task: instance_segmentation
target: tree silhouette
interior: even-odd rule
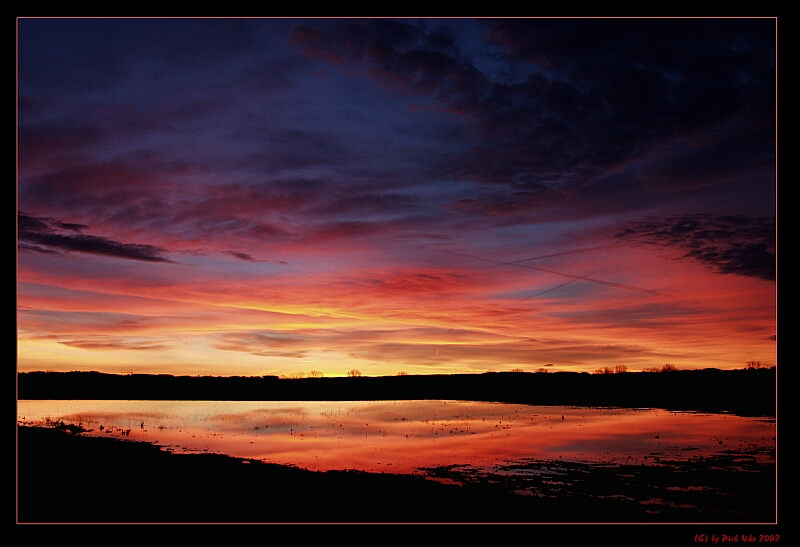
[[[594,371],[594,374],[616,374],[625,373],[629,371],[626,365],[616,365],[614,368],[608,366],[599,368]]]
[[[362,376],[362,372],[357,369],[351,369],[351,370],[347,372],[347,376],[350,377],[358,377]]]

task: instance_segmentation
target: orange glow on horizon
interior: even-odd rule
[[[366,375],[394,375],[399,369],[412,374],[498,371],[520,369],[534,371],[552,362],[558,370],[588,371],[624,363],[631,372],[673,363],[680,368],[742,368],[749,359],[775,364],[774,283],[738,276],[720,276],[695,263],[681,262],[679,269],[671,255],[660,256],[615,249],[610,259],[635,265],[640,285],[646,285],[652,293],[637,293],[575,281],[558,281],[593,296],[573,298],[554,290],[550,277],[511,267],[499,283],[493,283],[499,266],[476,264],[473,270],[453,269],[360,270],[258,281],[233,278],[199,282],[190,278],[164,286],[119,279],[61,276],[20,268],[18,299],[18,370],[95,370],[106,372],[149,370],[218,375],[293,375],[315,369],[337,377],[356,367]],[[547,293],[536,299],[524,298],[534,281]],[[598,264],[590,262],[583,269],[588,272]]]

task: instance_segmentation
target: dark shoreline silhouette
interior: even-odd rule
[[[18,374],[18,399],[210,400],[418,400],[433,399],[466,400],[544,405],[605,406],[715,412],[730,412],[745,416],[776,416],[776,369],[765,369],[718,370],[713,369],[605,374],[563,372],[547,373],[524,373],[512,372],[471,374],[283,379],[275,376],[247,377],[183,376],[138,374],[120,375],[93,372],[30,372]]]
[[[318,472],[215,454],[174,454],[145,442],[86,436],[64,429],[18,426],[18,523],[151,523],[264,522],[401,523],[409,522],[632,523],[682,522],[729,523],[767,523],[750,529],[768,531],[775,518],[775,466],[752,464],[743,470],[740,456],[721,456],[661,466],[639,465],[611,469],[604,465],[534,462],[532,469],[558,465],[564,484],[546,486],[547,480],[541,481],[536,495],[515,494],[513,484],[483,480],[459,485],[438,483],[420,476],[346,471]],[[443,467],[427,475],[446,478],[450,472]]]

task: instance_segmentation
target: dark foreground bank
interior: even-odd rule
[[[135,374],[117,375],[94,372],[31,372],[18,374],[18,398],[23,399],[112,399],[135,400],[415,400],[434,399],[465,400],[546,405],[642,407],[717,412],[725,411],[748,416],[774,416],[776,411],[776,369],[722,370],[717,369],[684,370],[656,373],[591,374],[566,372],[548,373],[500,373],[374,377],[282,379],[273,376],[257,377],[201,377]]]
[[[54,523],[251,522],[416,523],[420,522],[625,523],[692,522],[721,523],[767,523],[775,521],[775,467],[732,465],[736,459],[712,459],[676,467],[627,466],[616,470],[607,467],[568,464],[557,470],[560,478],[554,481],[552,464],[539,478],[540,485],[527,484],[527,496],[513,492],[521,485],[503,481],[501,476],[468,478],[464,485],[444,484],[417,476],[378,474],[350,471],[317,472],[212,454],[173,454],[146,443],[85,436],[62,429],[18,427],[18,522],[23,523]],[[430,477],[465,480],[446,469],[430,470]],[[532,463],[530,477],[536,477],[538,463]]]

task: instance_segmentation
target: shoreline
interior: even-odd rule
[[[476,477],[458,484],[446,484],[457,476],[446,468],[427,470],[427,476],[351,471],[315,471],[216,454],[179,454],[145,442],[88,436],[49,428],[18,426],[18,521],[26,523],[430,523],[698,523],[766,523],[774,521],[774,466],[755,466],[743,471],[731,470],[730,459],[717,458],[671,466],[629,466],[614,468],[561,462],[558,472],[575,478],[573,488],[554,486],[544,478],[532,495],[519,495],[514,484],[497,481],[498,476]],[[531,470],[539,471],[546,462],[533,462]],[[653,500],[660,496],[662,503],[655,505]]]

